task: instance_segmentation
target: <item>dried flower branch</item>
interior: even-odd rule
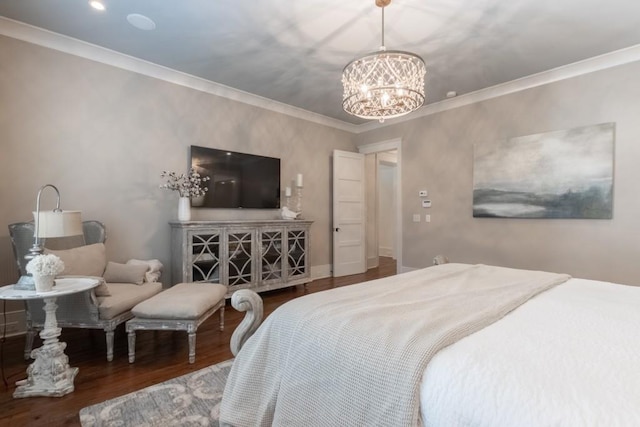
[[[160,188],[179,192],[180,197],[194,197],[203,196],[209,188],[202,188],[202,183],[210,179],[208,176],[202,177],[192,167],[187,174],[182,174],[178,175],[174,172],[163,171],[160,176],[167,179],[166,184],[160,185]]]

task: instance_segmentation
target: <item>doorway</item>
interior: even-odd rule
[[[376,193],[377,205],[377,257],[389,257],[396,260],[396,236],[395,219],[397,208],[396,191],[397,169],[397,154],[396,150],[386,152],[376,153],[377,161]]]
[[[360,153],[365,154],[366,222],[366,255],[367,269],[380,266],[380,256],[395,258],[397,274],[402,272],[402,220],[401,181],[401,138],[378,143],[368,144],[358,147]]]

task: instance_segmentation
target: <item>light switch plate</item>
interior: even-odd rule
[[[419,193],[419,197],[427,197],[428,195],[428,194],[427,190],[420,190]]]
[[[420,222],[421,216],[420,214],[414,214],[413,217],[413,222]]]
[[[430,223],[431,221],[431,216],[430,214],[426,214],[425,217],[425,222]]]

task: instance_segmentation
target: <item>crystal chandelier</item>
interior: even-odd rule
[[[387,118],[397,117],[410,113],[423,105],[425,97],[424,83],[425,71],[424,61],[417,55],[402,51],[386,50],[384,43],[384,7],[390,4],[391,0],[375,0],[375,4],[382,9],[382,44],[379,52],[368,54],[349,63],[343,70],[342,81],[344,90],[343,97],[343,107],[346,112],[355,116],[366,119],[378,119],[381,123]]]

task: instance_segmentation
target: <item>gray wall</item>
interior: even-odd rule
[[[423,117],[358,135],[357,145],[402,137],[403,235],[403,265],[416,268],[430,265],[432,257],[441,252],[457,262],[493,264],[523,268],[567,272],[577,277],[598,279],[630,284],[640,284],[640,271],[637,267],[640,256],[640,205],[638,187],[640,180],[640,63],[632,63]],[[472,194],[473,144],[484,144],[513,137],[566,129],[606,122],[616,122],[614,181],[614,211],[612,220],[494,219],[472,217]],[[431,209],[432,223],[412,223],[412,214],[421,212],[423,221],[426,210],[419,207],[418,190],[427,188],[434,205]]]
[[[312,265],[319,266],[331,263],[330,242],[330,156],[333,149],[354,151],[354,145],[403,138],[403,264],[412,268],[429,265],[434,254],[445,253],[453,260],[569,272],[574,276],[640,284],[640,271],[635,268],[639,257],[640,207],[636,188],[640,178],[640,102],[640,63],[629,64],[401,123],[354,136],[349,133],[229,100],[31,44],[0,36],[0,197],[0,251],[1,285],[14,281],[13,260],[5,224],[30,219],[39,186],[51,182],[61,189],[63,207],[82,209],[84,218],[101,220],[108,226],[108,253],[110,260],[123,261],[129,258],[158,258],[168,265],[168,221],[177,217],[177,194],[158,189],[160,171],[186,169],[188,145],[210,146],[282,158],[282,187],[299,172],[305,173],[304,216],[316,221],[312,228]],[[473,144],[484,144],[507,138],[606,122],[616,122],[614,201],[614,220],[559,220],[473,219],[471,214]],[[193,219],[252,218],[275,216],[276,212],[194,210]],[[423,213],[416,192],[426,187],[433,202],[431,224],[411,222],[412,213]],[[49,208],[54,203],[49,192],[42,203]]]
[[[130,258],[157,258],[169,266],[169,221],[177,218],[178,193],[159,189],[161,170],[187,171],[189,145],[212,147],[281,158],[282,190],[298,172],[304,173],[304,217],[314,221],[311,234],[311,266],[323,266],[331,263],[331,196],[330,191],[331,151],[335,149],[354,151],[353,134],[212,95],[0,35],[0,194],[2,202],[0,214],[0,264],[3,272],[0,284],[12,283],[16,275],[6,226],[13,222],[30,220],[38,188],[47,183],[55,184],[61,191],[63,208],[82,210],[84,219],[95,219],[104,222],[108,230],[107,250],[110,261],[123,262]],[[242,210],[193,210],[193,219],[276,218],[279,211]],[[42,201],[44,209],[54,207],[53,191],[46,191]]]

